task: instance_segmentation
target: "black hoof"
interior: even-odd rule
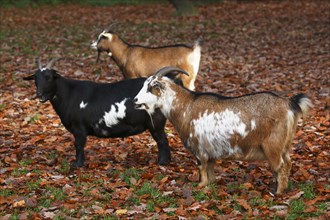
[[[160,157],[158,160],[158,165],[168,165],[169,164],[171,160],[170,157]]]
[[[73,170],[74,169],[79,169],[77,168],[83,167],[83,162],[74,161],[72,165]]]

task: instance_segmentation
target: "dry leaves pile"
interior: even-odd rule
[[[326,1],[301,1],[244,2],[228,2],[215,5],[199,6],[199,16],[185,18],[173,16],[174,9],[170,5],[95,7],[76,5],[47,6],[21,9],[0,9],[1,22],[0,113],[0,216],[4,219],[75,219],[82,218],[129,219],[200,219],[283,218],[296,219],[312,218],[325,219],[329,214],[330,184],[329,116],[330,104],[330,4]],[[123,39],[131,43],[153,46],[181,43],[192,44],[200,35],[204,40],[200,72],[196,82],[197,90],[220,93],[224,95],[233,96],[265,90],[278,92],[284,96],[305,92],[311,97],[316,106],[299,130],[293,143],[293,165],[289,192],[278,197],[270,193],[274,186],[271,171],[268,165],[262,162],[251,163],[218,161],[216,170],[218,182],[201,190],[196,189],[198,174],[194,159],[183,147],[178,136],[169,123],[166,128],[172,152],[172,161],[169,166],[160,167],[156,165],[157,146],[148,132],[123,139],[104,139],[90,138],[86,147],[87,165],[80,170],[70,170],[70,163],[75,155],[71,136],[64,128],[49,103],[41,104],[35,98],[35,87],[21,79],[35,70],[34,58],[41,56],[44,62],[54,57],[65,57],[55,65],[62,75],[78,79],[87,79],[100,82],[111,82],[123,79],[119,69],[104,55],[101,64],[96,64],[96,52],[89,50],[89,43],[96,38],[100,31],[114,21],[120,22],[117,31]]]

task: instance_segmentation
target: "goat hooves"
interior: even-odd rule
[[[79,169],[77,168],[83,167],[83,162],[79,162],[75,161],[72,163],[72,168],[75,169]]]
[[[208,183],[204,183],[202,182],[198,184],[197,188],[204,188],[207,184]]]
[[[167,158],[159,158],[158,161],[158,165],[168,165],[170,162],[171,161],[169,157],[165,157]]]

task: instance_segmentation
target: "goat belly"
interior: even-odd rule
[[[198,146],[198,150],[201,155],[208,155],[209,158],[231,158],[233,157],[238,159],[243,157],[243,153],[241,148],[237,144],[240,140],[245,138],[249,133],[249,127],[241,120],[240,113],[236,112],[226,109],[225,111],[219,112],[208,112],[207,110],[203,113],[197,118],[191,121],[191,129],[190,138],[195,138]],[[192,143],[195,141],[191,141]]]
[[[116,125],[110,128],[106,126],[102,123],[100,124],[96,124],[93,128],[91,135],[102,138],[125,137],[138,134],[141,133],[146,130],[145,126],[141,124],[139,125],[134,125],[126,124],[121,122]]]

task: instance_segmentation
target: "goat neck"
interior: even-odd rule
[[[116,63],[118,65],[122,72],[124,72],[125,68],[124,68],[127,62],[128,53],[129,49],[129,45],[123,41],[120,37],[114,34],[111,40],[108,44],[109,49],[112,54],[111,56]]]
[[[171,82],[171,83],[167,85],[166,93],[170,94],[162,97],[164,97],[164,98],[162,111],[165,116],[171,121],[174,126],[176,130],[180,132],[187,123],[182,123],[182,121],[188,121],[190,120],[191,112],[191,107],[192,101],[194,98],[194,93],[193,93],[185,88],[177,85],[173,82]],[[180,124],[175,122],[180,121]]]

